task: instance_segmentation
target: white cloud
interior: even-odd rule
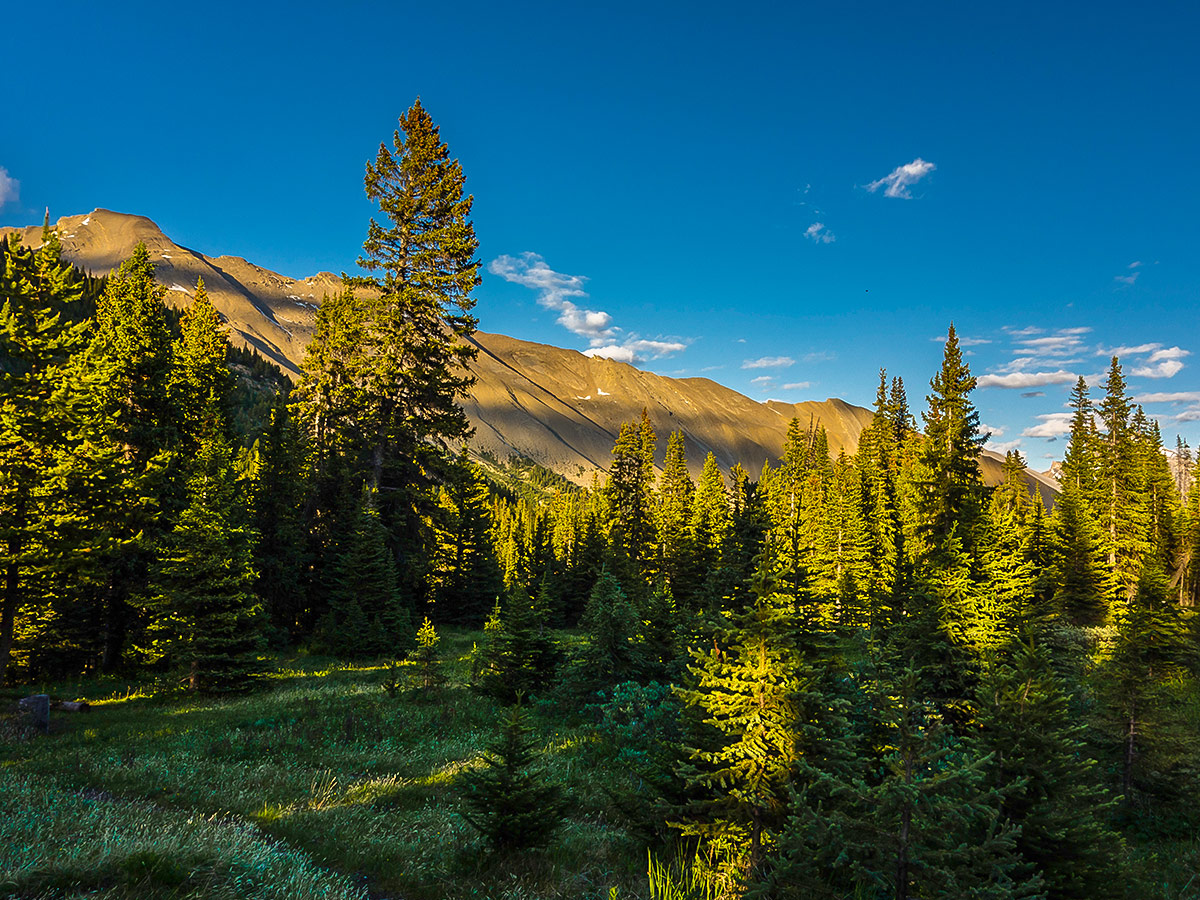
[[[1200,403],[1200,391],[1183,391],[1181,392],[1153,392],[1135,396],[1134,401],[1138,403],[1183,402],[1191,402]]]
[[[687,343],[677,342],[639,339],[632,337],[623,343],[591,348],[582,352],[586,356],[612,359],[632,364],[646,360],[672,356],[687,349]]]
[[[979,426],[980,433],[990,433],[992,437],[1001,437],[1006,432],[1003,426],[994,426],[981,423]]]
[[[812,386],[812,382],[808,381],[801,382],[787,383],[782,385],[782,389],[789,391],[806,390]]]
[[[1065,435],[1070,433],[1072,413],[1065,412],[1040,415],[1034,417],[1039,420],[1039,424],[1025,429],[1022,433],[1022,437],[1053,438]]]
[[[1191,355],[1191,352],[1183,349],[1177,346],[1157,350],[1149,357],[1151,363],[1167,360],[1181,359]]]
[[[1151,378],[1171,378],[1184,368],[1184,364],[1177,359],[1167,359],[1160,362],[1135,368],[1130,371],[1131,376]]]
[[[746,369],[779,368],[784,368],[789,367],[795,364],[795,359],[785,356],[777,356],[775,357],[764,357],[757,359],[748,359],[743,361],[741,368]]]
[[[1132,270],[1140,267],[1143,265],[1142,261],[1138,260],[1129,264],[1127,268]]]
[[[585,355],[612,359],[633,364],[644,360],[671,356],[686,349],[687,344],[679,341],[645,340],[632,333],[621,338],[622,329],[614,325],[612,316],[605,311],[586,309],[577,305],[572,298],[585,298],[589,295],[584,289],[587,277],[556,272],[548,266],[541,255],[527,251],[518,256],[500,255],[489,264],[488,271],[508,281],[537,291],[537,301],[541,306],[559,312],[557,323],[571,332],[587,339],[590,345]]]
[[[889,198],[912,199],[912,195],[909,189],[927,175],[936,169],[936,164],[918,158],[909,163],[898,167],[885,177],[866,185],[868,191],[875,192],[884,187],[884,196]]]
[[[828,244],[836,241],[836,236],[828,230],[824,224],[816,221],[805,230],[804,236],[819,244]]]
[[[758,376],[750,380],[750,383],[764,386],[768,386],[776,380],[774,376]]]
[[[583,351],[584,356],[609,359],[616,361],[632,364],[637,360],[633,348],[615,345],[596,347]]]
[[[976,385],[981,388],[995,387],[1009,389],[1039,387],[1054,384],[1061,384],[1073,382],[1078,378],[1075,374],[1061,369],[1054,372],[1016,372],[1005,375],[998,375],[992,374],[980,376]]]
[[[1018,438],[1007,441],[987,441],[985,445],[987,449],[1000,454],[1007,454],[1009,451],[1019,449],[1022,443],[1021,438]]]
[[[1114,280],[1119,283],[1129,286],[1131,286],[1135,284],[1141,272],[1134,271],[1132,274],[1126,275],[1120,275],[1114,276]]]
[[[18,201],[19,195],[19,188],[20,184],[18,180],[10,176],[8,172],[4,167],[0,167],[0,207],[3,207],[6,203]]]

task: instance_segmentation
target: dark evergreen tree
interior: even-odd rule
[[[611,512],[611,541],[629,575],[647,576],[656,555],[651,551],[656,541],[653,505],[653,455],[655,436],[644,411],[641,423],[628,423],[622,426],[612,452],[613,459],[605,492]]]
[[[231,448],[219,434],[203,438],[188,484],[188,503],[153,566],[148,653],[165,656],[168,662],[183,669],[191,688],[208,694],[246,690],[260,667],[256,654],[262,645],[262,609],[253,593],[252,532],[246,527],[244,507],[238,497]]]
[[[1136,593],[1118,617],[1116,643],[1104,674],[1109,732],[1119,753],[1120,790],[1127,812],[1155,812],[1165,808],[1194,810],[1193,804],[1198,798],[1195,774],[1184,777],[1200,747],[1193,730],[1181,735],[1170,725],[1168,685],[1195,665],[1197,649],[1189,623],[1193,613],[1169,601],[1168,581],[1164,572],[1152,562],[1143,569]]]
[[[566,799],[558,787],[547,782],[543,773],[536,741],[523,708],[519,704],[508,708],[497,740],[483,752],[483,767],[466,771],[462,779],[464,800],[469,810],[462,813],[463,817],[483,835],[492,851],[498,853],[528,850],[547,846],[566,814]]]
[[[539,693],[551,680],[557,660],[557,649],[548,628],[545,614],[529,596],[522,586],[516,585],[506,591],[502,602],[498,601],[485,633],[483,645],[477,650],[475,685],[481,692],[507,703],[519,701],[522,697]]]
[[[910,671],[875,702],[885,737],[878,762],[860,759],[857,773],[846,778],[827,777],[821,785],[828,799],[816,810],[800,807],[780,841],[783,852],[769,883],[774,892],[762,896],[797,898],[877,897],[904,900],[927,897],[964,897],[1006,900],[1043,898],[1040,880],[1017,855],[1012,827],[1001,818],[999,792],[987,785],[987,757],[977,757],[955,740],[932,707],[917,698],[920,677]]]
[[[495,554],[492,531],[493,527],[487,483],[466,457],[464,448],[455,467],[448,472],[449,481],[439,492],[438,516],[435,522],[436,547],[431,562],[432,612],[437,621],[476,625],[481,622],[503,587],[500,567]]]
[[[255,567],[258,573],[256,590],[279,637],[295,641],[304,635],[307,603],[304,573],[306,566],[303,513],[304,495],[301,450],[285,398],[276,393],[267,429],[256,444],[258,463],[253,495],[253,520],[258,536],[255,552]]]
[[[661,557],[659,568],[676,598],[689,601],[695,589],[691,563],[691,546],[689,526],[692,514],[695,487],[687,467],[683,432],[674,431],[669,438],[659,487],[657,508],[658,518],[657,527]]]
[[[411,608],[404,603],[397,586],[396,564],[386,545],[386,534],[371,494],[363,492],[353,527],[346,534],[338,552],[329,597],[329,610],[321,622],[320,642],[336,655],[352,658],[366,658],[384,655],[395,656],[412,648],[414,630]]]
[[[1103,623],[1107,619],[1109,599],[1113,592],[1113,584],[1105,563],[1101,532],[1091,516],[1074,478],[1065,480],[1053,512],[1054,544],[1053,596],[1052,607],[1070,623],[1078,625],[1094,625]]]
[[[584,640],[572,662],[572,680],[579,691],[590,694],[626,681],[639,679],[644,675],[647,659],[641,640],[641,622],[637,609],[612,574],[604,570],[595,584],[581,620]]]
[[[1023,647],[1015,653],[1010,664],[996,665],[982,681],[978,697],[978,730],[971,741],[989,761],[986,767],[990,784],[1001,793],[1001,815],[1019,828],[1015,838],[1017,850],[1024,860],[1034,865],[1044,880],[1049,898],[1086,900],[1123,895],[1115,863],[1122,840],[1105,822],[1112,805],[1100,785],[1100,766],[1087,755],[1077,709],[1064,681],[1054,672],[1050,654],[1045,648]]]

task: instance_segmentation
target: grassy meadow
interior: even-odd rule
[[[345,898],[574,897],[638,896],[646,892],[645,848],[626,835],[603,790],[615,777],[585,730],[555,727],[546,715],[532,717],[546,752],[547,775],[565,788],[571,799],[569,816],[548,850],[497,862],[461,815],[456,776],[476,763],[497,729],[498,708],[466,687],[469,653],[480,633],[446,630],[441,646],[448,682],[435,697],[404,689],[391,696],[380,686],[390,677],[385,666],[349,667],[314,658],[284,658],[253,694],[218,702],[110,681],[41,686],[57,699],[86,698],[93,707],[84,713],[52,712],[52,735],[31,737],[10,732],[0,744],[0,894],[21,897],[231,897],[341,900]]]

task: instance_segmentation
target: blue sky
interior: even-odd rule
[[[0,123],[0,225],[27,224],[100,206],[150,216],[176,241],[203,252],[236,254],[292,276],[351,269],[372,211],[362,192],[363,167],[418,93],[467,173],[485,274],[476,309],[482,330],[622,357],[664,374],[709,377],[759,399],[843,399],[869,406],[881,366],[905,378],[913,408],[921,408],[948,323],[955,322],[982,385],[974,397],[998,447],[1018,446],[1037,469],[1063,454],[1063,407],[1074,375],[1098,376],[1118,351],[1133,391],[1160,420],[1166,436],[1200,444],[1200,357],[1196,313],[1200,290],[1200,55],[1194,51],[1200,11],[1195,4],[1025,3],[997,4],[563,4],[359,4],[67,4],[48,14],[32,3],[8,11],[6,104]]]

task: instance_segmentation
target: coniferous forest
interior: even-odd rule
[[[1058,495],[1042,497],[1012,451],[1001,484],[984,485],[974,379],[951,325],[941,367],[910,399],[904,380],[880,371],[874,418],[852,454],[831,455],[824,430],[792,420],[782,457],[723,471],[711,453],[693,479],[681,433],[656,434],[646,415],[619,430],[607,475],[585,490],[531,463],[475,454],[460,400],[470,389],[479,263],[464,172],[418,101],[367,168],[366,195],[377,205],[355,276],[319,306],[316,335],[295,385],[258,356],[232,347],[201,282],[182,313],[168,307],[144,246],[104,279],[72,270],[48,221],[40,248],[0,241],[0,671],[6,705],[34,692],[93,705],[88,713],[53,712],[49,735],[9,709],[0,736],[0,888],[20,897],[236,896],[794,898],[1180,898],[1200,896],[1200,655],[1200,479],[1182,442],[1170,462],[1157,425],[1130,399],[1117,357],[1099,388],[1078,382]]]

